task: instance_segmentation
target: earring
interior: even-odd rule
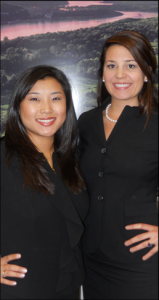
[[[148,82],[148,79],[146,79],[145,82]]]
[[[105,79],[101,80],[104,82],[105,82]]]

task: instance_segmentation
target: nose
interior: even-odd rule
[[[125,78],[126,77],[126,73],[124,69],[122,67],[118,67],[116,73],[116,77],[120,79],[121,78]]]
[[[45,100],[44,102],[43,100],[40,108],[40,112],[43,113],[52,113],[53,111],[51,103],[49,100]]]

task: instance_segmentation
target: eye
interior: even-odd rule
[[[130,64],[127,66],[131,69],[134,69],[135,67],[135,65],[131,64]]]
[[[51,100],[60,100],[60,98],[59,97],[55,97]]]
[[[36,98],[32,98],[29,100],[34,101],[38,101],[40,99]]]
[[[107,68],[111,69],[115,68],[115,65],[114,64],[110,64],[106,66],[108,67]]]

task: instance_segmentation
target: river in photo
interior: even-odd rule
[[[64,7],[70,7],[74,6],[85,7],[92,5],[113,5],[113,3],[107,3],[100,1],[67,1],[70,3]]]
[[[18,37],[24,36],[28,36],[38,34],[44,34],[48,32],[56,32],[61,31],[76,30],[82,28],[88,28],[100,25],[100,24],[112,22],[120,20],[125,18],[144,19],[154,17],[158,17],[158,13],[136,12],[123,12],[119,12],[123,14],[123,15],[115,17],[102,19],[85,20],[81,20],[55,21],[45,21],[22,23],[14,24],[16,23],[2,25],[1,28],[1,41],[6,36],[10,39],[14,39]]]

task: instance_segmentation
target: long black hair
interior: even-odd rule
[[[61,85],[65,94],[66,100],[66,119],[64,123],[54,135],[54,147],[57,159],[57,163],[64,181],[73,193],[78,193],[83,189],[85,189],[84,181],[76,159],[75,152],[77,137],[77,128],[76,126],[77,122],[73,104],[71,89],[68,79],[62,71],[54,67],[45,65],[40,65],[28,69],[22,73],[16,83],[11,96],[5,132],[5,141],[7,150],[7,154],[6,158],[8,167],[10,166],[13,156],[17,156],[20,164],[24,180],[24,187],[28,187],[36,189],[47,194],[53,194],[54,190],[54,186],[49,179],[43,163],[45,158],[38,151],[28,136],[25,128],[19,116],[20,104],[36,82],[47,77],[55,78]]]
[[[153,109],[156,109],[158,104],[158,95],[157,91],[155,87],[155,78],[157,66],[157,62],[155,54],[153,49],[150,43],[145,36],[135,31],[125,31],[119,32],[112,36],[108,38],[104,44],[101,54],[100,59],[100,66],[98,72],[98,82],[97,97],[98,107],[106,98],[106,97],[110,96],[109,92],[106,90],[105,85],[102,80],[103,78],[103,71],[105,60],[107,49],[113,45],[121,45],[125,47],[132,55],[138,64],[141,69],[143,73],[147,77],[148,81],[143,83],[143,87],[140,92],[138,96],[139,104],[139,110],[141,115],[147,114],[147,122]]]

